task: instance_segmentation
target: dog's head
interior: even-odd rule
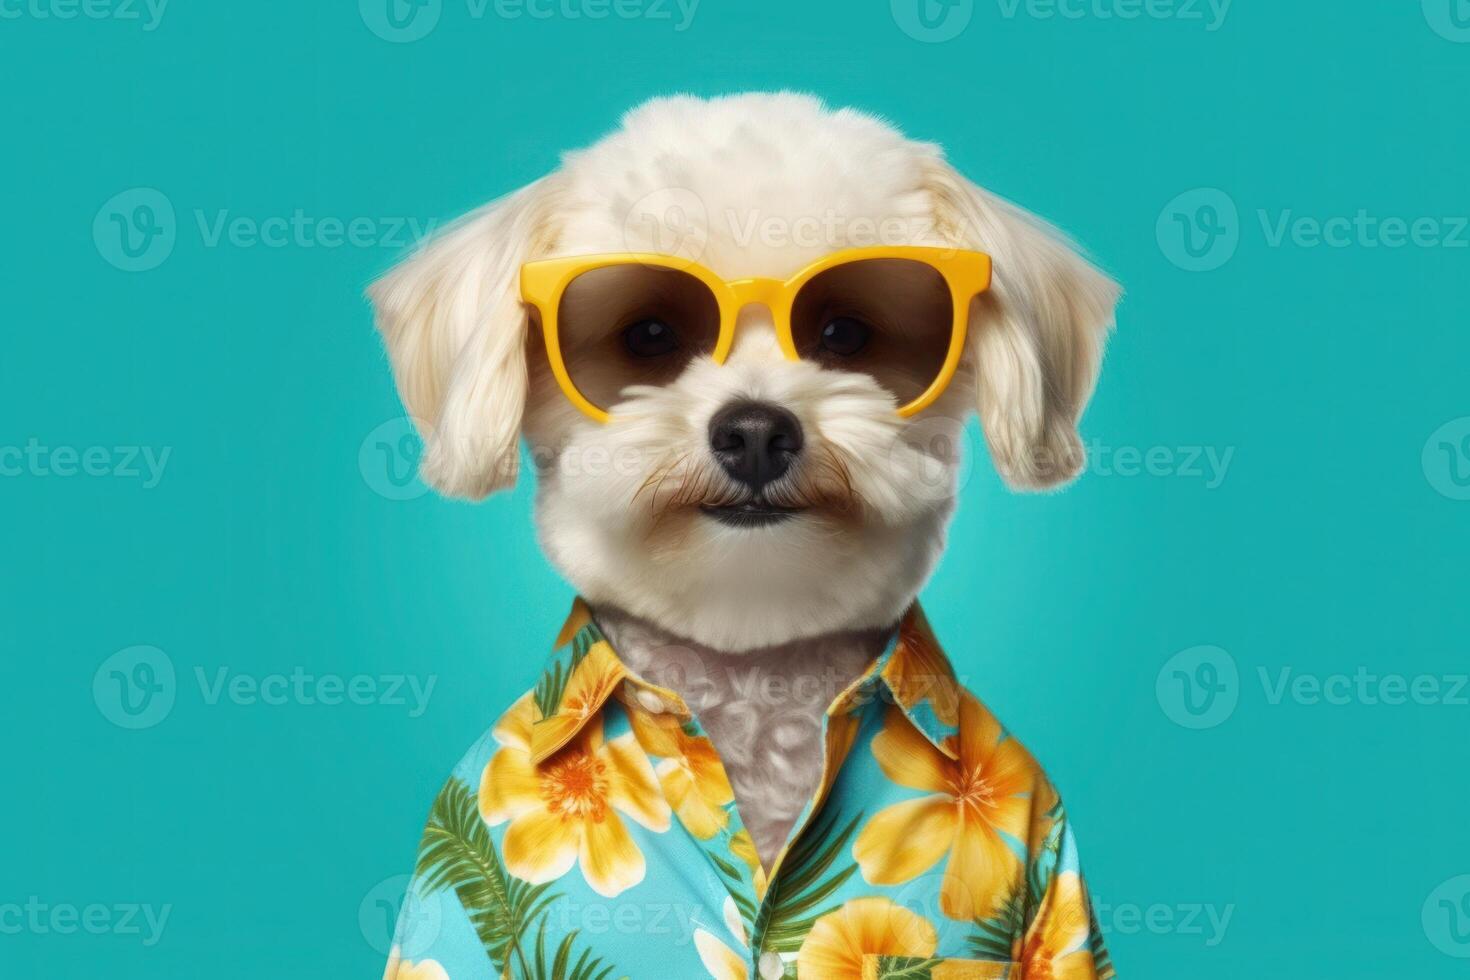
[[[384,277],[371,290],[403,400],[426,439],[421,475],[447,495],[478,498],[515,482],[523,434],[537,470],[539,534],[552,561],[587,599],[614,605],[716,648],[737,651],[837,630],[881,626],[896,621],[920,589],[939,555],[953,504],[963,421],[978,411],[993,460],[1015,488],[1047,488],[1073,478],[1084,462],[1076,425],[1093,386],[1118,290],[1046,226],[960,177],[932,145],[913,142],[867,114],[827,110],[815,99],[787,94],[657,100],[626,115],[620,131],[565,159],[561,170],[469,216]],[[937,401],[913,417],[899,417],[893,395],[867,374],[785,357],[767,308],[753,303],[740,310],[734,346],[724,364],[696,358],[660,384],[627,387],[615,395],[605,424],[582,413],[557,386],[533,311],[520,300],[519,271],[531,259],[616,252],[684,255],[726,279],[784,279],[839,248],[878,245],[940,246],[985,251],[995,263],[992,288],[973,301],[962,368]]]

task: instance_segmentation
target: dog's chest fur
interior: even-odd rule
[[[648,622],[611,608],[598,608],[594,617],[623,661],[642,679],[677,692],[691,708],[723,761],[743,823],[750,832],[763,863],[769,868],[785,843],[794,822],[817,788],[823,761],[821,726],[826,707],[880,655],[890,630],[839,633],[738,654],[722,653],[662,631]]]

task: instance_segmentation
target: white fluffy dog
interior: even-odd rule
[[[856,674],[913,601],[941,553],[959,466],[957,427],[975,410],[1001,475],[1015,488],[1049,488],[1075,476],[1084,461],[1076,424],[1093,388],[1118,289],[1049,228],[958,175],[934,145],[911,141],[874,117],[790,93],[712,98],[681,97],[655,100],[627,114],[619,130],[588,149],[567,155],[560,170],[474,213],[388,274],[371,291],[403,400],[424,433],[423,479],[450,496],[479,498],[514,483],[523,435],[538,469],[537,524],[548,557],[589,603],[623,659],[649,675],[678,660],[684,688],[724,758],[762,853],[774,853],[816,777],[821,755],[808,744],[832,690],[783,707],[750,704],[740,671],[823,673],[841,684]],[[616,252],[676,253],[726,278],[785,278],[835,249],[880,244],[955,247],[987,252],[994,264],[992,287],[973,303],[962,370],[936,403],[912,418],[899,418],[892,398],[869,377],[783,357],[768,309],[753,304],[741,311],[733,350],[724,365],[698,359],[667,385],[627,388],[606,425],[585,416],[561,393],[517,283],[521,264],[534,259]],[[789,519],[754,524],[719,520],[710,511],[751,496],[711,448],[711,419],[731,404],[776,405],[800,426],[800,451],[761,493]]]

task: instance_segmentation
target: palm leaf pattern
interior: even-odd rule
[[[544,947],[547,907],[559,896],[549,892],[550,884],[532,885],[507,874],[480,814],[473,791],[463,780],[449,779],[434,803],[420,848],[416,872],[425,895],[447,887],[455,892],[498,975],[505,977],[517,975],[533,980],[604,980],[613,970],[585,951],[573,962],[574,931],[565,937],[548,967]],[[540,917],[536,948],[528,953],[525,938],[532,923]]]
[[[1089,947],[1094,959],[1094,969],[1099,980],[1112,980],[1116,975],[1109,953],[1104,942],[1102,932],[1094,910],[1090,910],[1090,928]]]
[[[1047,814],[1051,824],[1041,848],[1027,865],[1025,887],[1020,894],[1013,895],[1002,907],[998,915],[985,920],[976,919],[974,932],[966,940],[971,952],[979,958],[1007,961],[1011,959],[1013,949],[1023,938],[1037,915],[1058,863],[1065,820],[1062,805],[1058,801]]]
[[[1028,926],[1049,886],[1058,864],[1066,820],[1063,805],[1059,800],[1046,815],[1051,822],[1046,838],[1028,868],[1028,892],[1034,899],[1028,911],[1026,922]]]
[[[834,815],[824,816],[815,827],[803,832],[788,855],[776,878],[772,882],[755,924],[753,948],[785,953],[798,951],[804,938],[818,919],[840,907],[840,902],[821,907],[858,869],[853,862],[829,874],[838,856],[846,852],[848,843],[863,815],[859,812],[840,831],[836,827],[838,817]]]
[[[1001,961],[1011,961],[1014,944],[1024,935],[1026,919],[1026,901],[1021,895],[1015,895],[1003,906],[1000,915],[987,920],[977,920],[973,931],[966,941],[972,954],[981,959]]]
[[[544,671],[535,688],[533,698],[541,719],[548,718],[557,712],[561,704],[567,682],[577,667],[585,658],[593,644],[604,638],[595,624],[589,623],[576,633],[573,639],[569,662],[565,664],[558,660]]]
[[[438,931],[420,963],[462,971],[468,959],[499,980],[629,980],[614,964],[631,965],[644,976],[686,979],[711,973],[781,973],[781,980],[794,980],[806,946],[808,966],[861,955],[863,975],[890,980],[929,980],[958,966],[956,974],[1002,977],[1016,970],[1017,951],[1043,914],[1064,913],[1069,946],[1083,942],[1078,924],[1089,903],[1084,885],[1070,881],[1076,862],[1062,807],[1038,771],[1032,798],[1040,807],[1005,830],[1021,861],[1008,867],[1003,902],[972,922],[933,921],[937,942],[919,947],[868,944],[864,906],[818,925],[857,900],[888,901],[886,874],[865,880],[852,845],[868,816],[912,795],[884,769],[858,768],[850,779],[835,778],[807,813],[773,878],[762,868],[732,800],[725,805],[724,829],[707,839],[664,832],[678,824],[651,819],[671,790],[659,777],[662,753],[651,753],[640,739],[639,699],[606,700],[612,686],[628,679],[625,669],[580,602],[560,636],[567,637],[534,686],[469,753],[437,796],[423,837],[411,892],[424,897],[442,896],[458,925]],[[526,869],[505,860],[501,835],[532,834],[532,821],[510,833],[521,816],[545,817],[595,799],[604,804],[600,767],[615,763],[637,776],[640,803],[631,823],[622,824],[618,848],[644,857],[647,865],[589,878],[588,854],[599,861],[609,855],[579,852],[580,875],[567,873],[535,860],[540,842],[525,840]],[[652,922],[646,935],[606,935],[568,920],[577,909],[635,887],[630,904],[647,902],[661,913],[669,903],[660,888],[691,899],[695,942],[658,942]],[[848,759],[868,762],[875,733],[906,719],[934,744],[955,734],[930,716],[888,712],[880,699],[857,699],[846,709],[856,723]],[[486,763],[492,735],[511,764],[535,769],[539,804],[526,795],[526,809],[501,801],[498,787],[481,785],[496,773],[519,779],[523,775]],[[1112,980],[1115,972],[1094,915],[1084,950],[1090,950],[1099,980]],[[573,757],[551,755],[595,716],[602,722]],[[683,718],[684,739],[707,737],[695,718]],[[942,898],[927,880],[918,902]],[[400,917],[400,936],[410,937],[413,922]],[[707,932],[724,922],[733,940]],[[1000,727],[979,708],[987,732]],[[492,828],[480,811],[482,800],[496,825]],[[773,952],[780,961],[775,971],[765,957]]]
[[[935,958],[921,958],[898,956],[880,956],[876,965],[876,980],[932,980],[933,969],[942,964],[943,960]]]
[[[546,951],[546,934],[547,920],[543,916],[538,929],[535,949],[534,970],[528,975],[542,980],[605,980],[613,971],[613,966],[604,966],[600,960],[591,956],[590,950],[584,948],[574,962],[572,958],[575,951],[575,940],[578,930],[571,930],[562,940],[548,966]]]
[[[749,886],[739,869],[732,863],[710,849],[706,854],[719,873],[727,891],[748,930],[753,930],[757,910],[749,895]]]

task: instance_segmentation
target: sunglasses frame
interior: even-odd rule
[[[550,368],[567,398],[582,412],[600,423],[610,421],[610,413],[588,400],[572,380],[561,351],[558,322],[560,304],[565,290],[579,275],[597,269],[621,265],[639,265],[681,271],[697,279],[710,290],[717,303],[720,317],[719,334],[711,356],[717,364],[724,364],[733,346],[739,312],[749,304],[765,305],[772,317],[780,346],[787,360],[800,360],[792,333],[791,314],[798,291],[817,275],[853,262],[880,259],[904,259],[923,263],[939,272],[950,291],[953,313],[950,342],[941,370],[923,394],[898,408],[899,416],[911,417],[936,401],[954,378],[964,349],[971,302],[990,287],[992,261],[986,253],[942,247],[895,246],[841,249],[818,260],[787,279],[757,278],[726,280],[700,264],[671,255],[631,252],[555,258],[527,262],[520,271],[521,300],[539,312]]]

